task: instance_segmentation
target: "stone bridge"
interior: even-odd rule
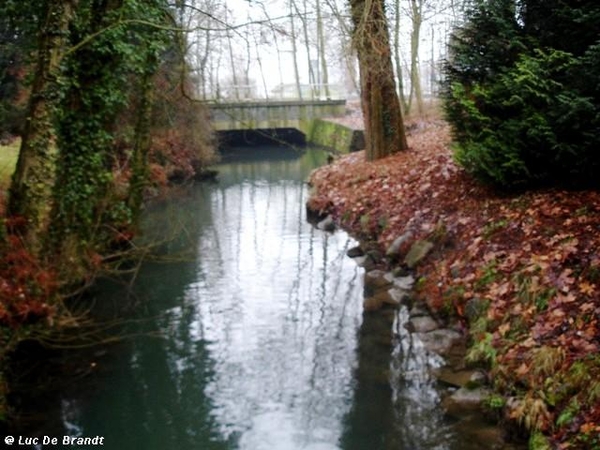
[[[233,91],[226,93],[228,99],[205,100],[210,112],[210,119],[219,136],[219,145],[223,147],[234,145],[260,145],[285,142],[296,144],[312,143],[342,153],[359,149],[364,147],[364,138],[362,129],[358,129],[338,123],[332,119],[346,116],[348,112],[344,92],[338,85],[285,85],[270,92],[269,98],[259,99],[252,95],[251,85],[247,91],[244,86],[232,86]]]
[[[281,129],[297,129],[306,134],[309,129],[313,120],[325,117],[340,117],[346,114],[346,100],[316,99],[318,100],[254,100],[231,102],[208,103],[212,122],[217,131]]]

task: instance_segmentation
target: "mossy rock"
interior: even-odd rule
[[[428,254],[434,247],[434,245],[432,242],[425,240],[416,240],[412,245],[404,260],[405,265],[410,269],[416,267]]]

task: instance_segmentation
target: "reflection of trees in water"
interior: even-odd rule
[[[408,320],[407,308],[403,307],[397,313],[390,310],[364,314],[358,347],[358,366],[355,373],[356,383],[351,411],[345,418],[344,434],[341,439],[341,447],[345,450],[371,449],[376,450],[418,449],[434,450],[459,449],[448,423],[444,421],[443,412],[439,404],[440,398],[435,386],[435,381],[430,375],[431,368],[440,366],[440,358],[426,351],[418,339],[408,332],[404,326]]]
[[[343,234],[327,235],[308,226],[303,215],[308,190],[303,181],[314,162],[308,151],[303,157],[266,166],[259,163],[228,165],[221,183],[197,186],[172,204],[159,204],[147,210],[146,235],[150,240],[175,234],[178,238],[165,243],[161,249],[169,263],[147,262],[137,277],[134,290],[142,322],[127,328],[131,332],[163,334],[164,339],[145,337],[132,339],[107,349],[108,354],[99,360],[94,375],[60,391],[52,398],[54,412],[62,434],[66,425],[75,433],[104,435],[113,449],[222,448],[259,449],[269,443],[264,437],[281,439],[281,447],[296,448],[312,443],[335,443],[349,401],[351,369],[355,366],[356,330],[360,321],[361,288],[356,267],[345,255],[349,239]],[[127,297],[126,290],[116,288],[97,293],[99,303]],[[31,409],[40,408],[32,399]]]
[[[84,418],[79,423],[83,435],[97,434],[105,436],[105,441],[112,448],[128,449],[133,448],[155,449],[174,448],[193,448],[201,444],[202,448],[215,449],[230,448],[228,444],[220,440],[210,413],[212,406],[204,391],[204,381],[212,376],[213,364],[202,341],[190,341],[187,330],[166,340],[162,339],[137,340],[132,347],[128,363],[131,367],[119,375],[119,382],[115,389],[107,379],[101,392],[96,392],[88,411],[78,414]],[[183,312],[178,319],[166,315],[162,320],[179,321],[178,330],[173,330],[175,334],[184,329],[192,315]]]
[[[389,381],[389,369],[392,339],[391,334],[393,319],[389,314],[379,313],[364,313],[362,324],[360,328],[357,351],[358,363],[354,373],[354,392],[351,409],[344,419],[343,433],[340,439],[341,448],[345,450],[362,450],[366,449],[379,450],[401,448],[394,446],[396,442],[393,433],[395,417],[392,399],[392,391]]]
[[[74,352],[51,352],[50,359],[39,360],[40,369],[35,376],[26,380],[29,386],[41,387],[35,392],[23,385],[17,392],[22,392],[19,401],[24,420],[14,425],[16,431],[25,436],[46,435],[103,436],[106,447],[113,449],[141,448],[161,450],[165,448],[191,448],[201,444],[204,450],[231,448],[229,444],[220,440],[210,413],[212,406],[204,391],[205,380],[212,377],[214,363],[210,359],[205,342],[192,336],[197,319],[194,314],[194,306],[182,301],[186,296],[186,287],[194,282],[196,273],[194,260],[189,257],[194,253],[187,253],[185,259],[163,263],[146,263],[138,275],[133,293],[122,283],[100,282],[89,294],[88,302],[114,306],[113,314],[123,314],[121,307],[132,294],[138,301],[136,315],[122,316],[123,326],[110,331],[126,336],[125,340],[113,345],[105,345]],[[187,222],[185,228],[193,226],[193,222]],[[157,332],[168,337],[159,339]],[[103,314],[110,314],[103,308]]]
[[[395,429],[400,444],[409,448],[423,448],[436,450],[455,449],[465,448],[454,444],[454,436],[448,422],[444,421],[443,410],[440,405],[440,397],[435,385],[435,380],[431,374],[432,369],[440,366],[443,362],[440,357],[424,349],[423,345],[418,338],[408,331],[405,326],[409,319],[407,309],[403,306],[398,312],[394,326],[395,336],[395,343],[391,359],[391,384],[393,388],[393,398],[395,417]]]
[[[202,276],[217,302],[202,302],[203,320],[217,364],[216,375],[207,388],[218,407],[215,412],[223,423],[222,432],[226,435],[244,434],[242,447],[251,445],[259,433],[266,416],[275,421],[272,427],[290,428],[288,438],[310,441],[316,439],[315,434],[334,434],[327,439],[334,440],[345,403],[347,374],[353,363],[354,330],[360,290],[352,264],[344,255],[348,244],[338,236],[327,238],[320,232],[315,232],[303,219],[307,191],[302,181],[282,181],[267,184],[260,175],[255,181],[243,181],[230,187],[227,183],[219,187],[219,203],[214,205],[212,230],[224,244],[220,246],[221,253],[201,260]],[[234,231],[235,242],[225,242],[230,234],[228,227]],[[224,262],[223,266],[212,264],[211,258]],[[339,279],[340,272],[350,273],[343,281]]]

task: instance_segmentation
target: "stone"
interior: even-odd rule
[[[370,259],[365,255],[361,256],[354,257],[352,258],[356,264],[360,267],[364,267],[368,265]]]
[[[447,365],[440,368],[434,369],[433,373],[437,380],[445,385],[454,387],[458,388],[465,387],[476,387],[471,385],[471,380],[474,374],[480,371],[466,370],[456,370],[452,367]]]
[[[364,255],[364,260],[361,266],[366,270],[364,271],[369,271],[373,270],[377,268],[377,264],[376,263],[369,255]]]
[[[381,270],[376,269],[366,272],[364,278],[364,287],[365,295],[368,296],[374,292],[381,289],[387,289],[392,285],[385,277],[385,272]]]
[[[476,410],[481,409],[483,402],[491,395],[491,391],[489,389],[481,387],[470,389],[463,387],[457,390],[445,399],[442,403],[442,405],[447,412],[452,415],[460,415],[460,413],[469,410]]]
[[[357,247],[350,248],[346,253],[348,257],[353,258],[360,257],[365,255],[365,253],[361,247],[359,246],[355,246]]]
[[[372,296],[365,298],[363,302],[363,309],[368,312],[376,311],[382,308],[383,307],[383,303],[381,299],[381,298],[375,296]]]
[[[412,318],[416,317],[429,316],[429,311],[426,306],[422,303],[416,303],[411,309],[409,312],[409,317]]]
[[[411,290],[413,288],[415,281],[414,277],[411,275],[407,275],[409,276],[400,277],[396,277],[392,279],[392,283],[397,287],[401,289],[407,290]]]
[[[335,231],[336,226],[334,221],[332,217],[329,215],[326,217],[317,224],[317,228],[320,230],[331,232]]]
[[[401,250],[402,245],[406,242],[412,237],[412,232],[408,231],[395,239],[390,245],[386,251],[386,256],[391,258],[399,256],[400,248]]]
[[[439,327],[438,323],[434,319],[429,316],[424,316],[418,317],[411,318],[409,322],[413,331],[419,333],[426,333],[438,329]]]
[[[454,346],[459,344],[463,338],[459,332],[445,328],[435,330],[425,333],[414,333],[422,342],[425,348],[430,351],[443,356],[449,354]]]
[[[410,271],[406,268],[402,266],[398,266],[400,267],[395,267],[391,272],[393,277],[403,277],[409,275],[410,275]]]
[[[366,252],[366,255],[371,258],[374,263],[380,263],[383,259],[383,255],[380,251],[375,249],[371,249]]]
[[[356,263],[359,266],[364,268],[367,273],[374,270],[377,268],[378,262],[372,255],[370,252],[368,252],[360,256],[352,257],[352,258]]]
[[[413,244],[404,259],[405,265],[410,269],[416,267],[427,255],[434,247],[434,243],[424,240],[416,240]]]
[[[400,289],[396,288],[389,288],[388,292],[391,298],[399,304],[405,304],[410,298],[410,293],[405,290]]]
[[[401,302],[398,301],[389,294],[389,291],[383,291],[381,290],[376,292],[371,296],[364,299],[363,305],[364,309],[368,311],[375,311],[381,309],[383,306],[388,305],[395,307],[399,306]]]
[[[487,377],[485,373],[479,370],[475,370],[472,374],[469,380],[468,386],[471,387],[480,387],[488,383],[488,381]]]

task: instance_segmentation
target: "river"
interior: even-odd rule
[[[109,322],[122,338],[117,342],[52,355],[40,364],[30,363],[15,405],[22,419],[14,431],[15,435],[103,437],[103,447],[111,450],[222,449],[261,450],[349,450],[488,449],[490,443],[473,441],[444,416],[439,405],[440,393],[428,372],[439,361],[430,355],[403,352],[397,312],[362,314],[363,272],[345,253],[355,242],[342,231],[331,234],[317,230],[306,222],[305,211],[308,189],[305,180],[312,169],[325,163],[326,153],[312,149],[302,151],[285,147],[233,148],[219,167],[218,182],[198,184],[171,200],[155,204],[145,213],[143,241],[156,244],[159,255],[144,262],[131,285],[103,280],[87,295],[107,319],[109,311],[119,311]],[[26,384],[35,372],[36,388]]]

